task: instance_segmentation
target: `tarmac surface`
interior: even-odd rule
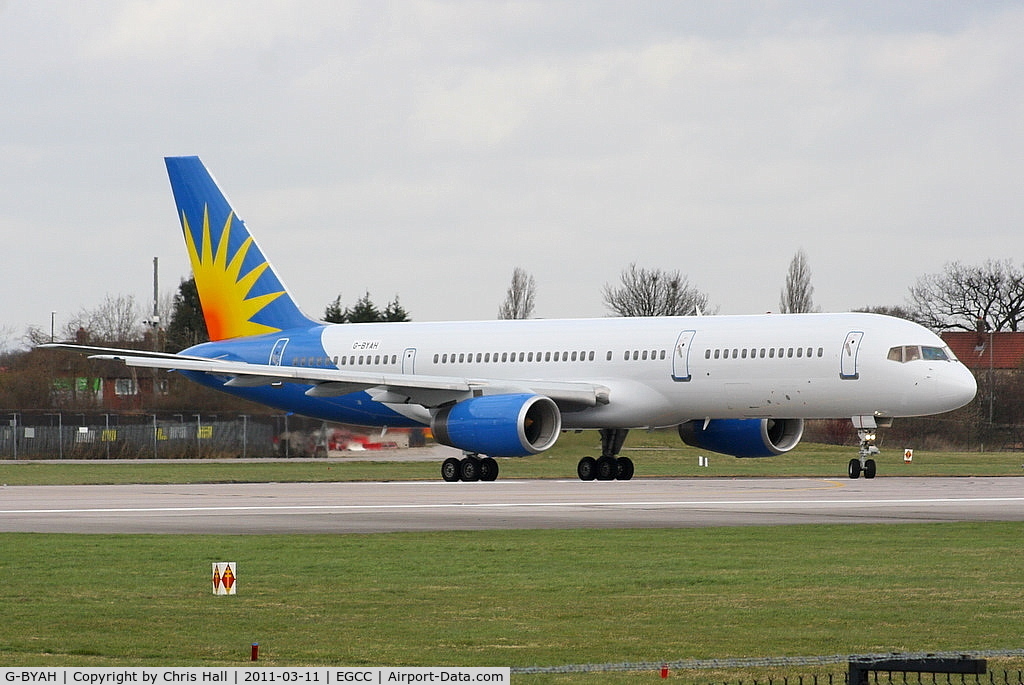
[[[890,523],[970,521],[1024,521],[1024,477],[938,478],[882,477],[874,479],[677,479],[639,478],[625,482],[584,482],[576,480],[500,480],[489,483],[401,482],[375,483],[284,483],[188,485],[0,486],[0,532],[133,533],[184,534],[361,533],[409,531],[568,528],[665,528],[764,525]]]

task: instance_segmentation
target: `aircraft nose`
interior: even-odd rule
[[[957,363],[951,367],[944,369],[942,373],[938,373],[933,377],[937,380],[940,389],[939,394],[946,408],[942,411],[950,411],[970,403],[977,394],[977,382],[972,372],[961,363]]]

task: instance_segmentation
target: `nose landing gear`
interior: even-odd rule
[[[850,479],[857,479],[862,473],[866,479],[873,479],[876,474],[876,461],[870,457],[879,454],[879,450],[875,444],[876,436],[875,430],[876,426],[873,417],[854,417],[854,424],[857,428],[858,437],[860,441],[858,457],[850,460],[848,466],[848,475]],[[870,419],[870,428],[867,424],[863,419]]]

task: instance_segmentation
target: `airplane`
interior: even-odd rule
[[[540,454],[554,445],[562,431],[599,430],[602,454],[580,459],[576,475],[583,480],[630,480],[636,471],[632,460],[619,454],[630,429],[676,428],[683,442],[709,451],[740,457],[769,457],[790,451],[801,441],[805,419],[850,418],[862,441],[859,455],[848,463],[849,478],[876,475],[874,430],[898,417],[923,416],[954,410],[973,400],[977,388],[975,378],[936,334],[903,319],[864,313],[802,314],[327,324],[304,314],[201,160],[192,156],[164,159],[211,340],[174,354],[57,344],[42,345],[89,353],[93,358],[119,360],[129,366],[175,370],[203,385],[281,410],[333,422],[367,426],[430,428],[436,442],[463,450],[463,458],[447,458],[440,467],[444,481],[494,481],[499,473],[497,458]]]

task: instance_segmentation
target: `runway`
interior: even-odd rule
[[[890,478],[869,480],[817,479],[636,479],[626,482],[583,482],[576,480],[511,480],[486,483],[404,482],[376,483],[280,483],[258,484],[65,486],[9,486],[0,488],[0,532],[209,534],[362,533],[412,531],[556,528],[667,528],[762,525],[888,523],[957,521],[1024,521],[1024,478]]]

